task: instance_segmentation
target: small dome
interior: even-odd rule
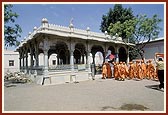
[[[42,21],[42,23],[48,23],[48,20],[45,18],[43,18]]]
[[[90,28],[88,26],[86,30],[89,31],[90,31]]]
[[[38,29],[37,28],[36,25],[33,29],[34,31]]]
[[[28,35],[31,35],[31,32],[29,32]]]
[[[70,23],[69,27],[72,28],[74,27],[72,23]]]

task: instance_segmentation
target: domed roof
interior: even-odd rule
[[[48,20],[45,18],[43,18],[42,21],[42,23],[48,23]]]

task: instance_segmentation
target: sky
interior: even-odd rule
[[[89,27],[91,31],[97,32],[101,32],[100,29],[101,22],[102,18],[102,15],[106,15],[109,10],[109,7],[113,9],[114,3],[103,4],[103,3],[95,4],[97,3],[91,4],[87,3],[83,4],[71,4],[73,3],[65,4],[48,4],[42,3],[44,4],[39,3],[33,4],[35,3],[27,4],[13,4],[13,6],[12,11],[17,13],[20,16],[16,19],[16,23],[18,23],[21,27],[23,32],[21,34],[21,38],[17,39],[20,41],[26,37],[27,37],[29,32],[32,32],[34,27],[40,27],[42,18],[47,18],[49,23],[58,25],[67,26],[68,28],[71,19],[73,18],[73,24],[75,28],[82,29],[86,30],[87,27]],[[152,17],[155,14],[157,14],[159,18],[163,19],[163,22],[158,25],[163,29],[159,35],[159,37],[163,37],[164,36],[164,7],[163,3],[158,4],[150,3],[146,4],[141,3],[133,4],[128,4],[122,3],[123,8],[127,8],[131,7],[134,15],[142,14],[146,14],[148,17]]]

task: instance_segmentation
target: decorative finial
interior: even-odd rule
[[[71,18],[69,27],[72,28],[73,28],[73,18]]]

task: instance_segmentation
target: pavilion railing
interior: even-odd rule
[[[50,66],[49,66],[48,70],[51,71],[53,71],[56,70],[54,71],[59,70],[71,70],[72,69],[72,65],[68,64],[66,64],[62,65]],[[88,65],[86,64],[74,64],[74,69],[76,70],[80,67],[82,67],[86,69],[88,68]],[[79,67],[79,65],[80,65],[80,66]]]
[[[28,73],[31,74],[35,74],[36,73],[38,75],[43,75],[44,74],[44,70],[45,70],[44,66],[37,66],[39,67],[32,66],[34,67],[29,66],[27,67],[22,67],[20,68],[22,72]],[[72,69],[72,65],[68,64],[62,64],[64,65],[49,66],[48,69],[49,72],[66,71],[71,71]],[[77,71],[83,70],[87,70],[89,66],[87,65],[89,64],[74,64],[74,70]]]

